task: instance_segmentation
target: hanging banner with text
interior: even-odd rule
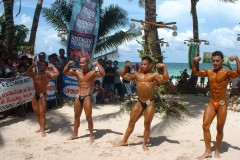
[[[75,61],[79,61],[81,57],[86,57],[90,59],[91,59],[92,55],[93,54],[95,49],[99,26],[99,1],[97,0],[74,0],[73,9],[69,28],[68,43],[68,59],[70,59]]]
[[[14,78],[0,78],[0,83],[1,81],[0,88],[0,112],[2,112],[18,106],[26,103],[31,102],[34,95],[35,91],[33,84],[33,80],[25,74],[22,74]],[[47,100],[57,99],[56,98],[56,80],[51,80],[49,84],[48,83]]]
[[[189,47],[188,58],[189,68],[192,69],[192,63],[193,59],[197,56],[198,52],[198,44],[196,43],[191,43]]]
[[[203,63],[212,63],[212,52],[204,52],[203,59]],[[231,68],[230,62],[230,58],[224,55],[223,60],[224,60],[223,65],[229,68]]]

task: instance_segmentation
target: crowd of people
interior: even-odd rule
[[[37,55],[33,55],[31,50],[27,49],[24,54],[19,56],[17,49],[12,49],[10,53],[4,51],[0,52],[0,78],[13,78],[22,73],[25,73],[29,67],[33,64],[34,61],[43,62],[47,61],[48,63],[53,65],[58,70],[59,74],[56,79],[57,81],[56,85],[57,87],[56,94],[57,92],[57,99],[60,103],[62,99],[63,83],[63,70],[68,62],[64,49],[59,49],[59,53],[53,53],[47,56],[45,52],[41,52]],[[122,101],[127,98],[133,101],[133,95],[136,94],[134,81],[128,81],[121,79],[120,74],[121,68],[119,68],[117,59],[115,61],[104,59],[99,59],[98,61],[103,67],[106,73],[105,76],[96,79],[95,84],[93,89],[92,98],[93,103],[100,104],[116,103],[118,100]],[[33,111],[31,105],[32,104],[25,104],[11,110],[15,113],[16,109],[19,116],[24,117],[26,112]],[[128,69],[130,73],[134,71],[139,71],[140,68],[138,64],[134,65],[130,65]],[[49,107],[52,107],[52,102],[48,102]]]

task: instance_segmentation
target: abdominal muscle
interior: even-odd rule
[[[136,87],[138,95],[138,98],[143,101],[146,101],[152,99],[153,97],[154,92],[155,84],[154,82],[137,82]]]

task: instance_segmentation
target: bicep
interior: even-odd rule
[[[228,72],[228,76],[231,78],[235,78],[240,77],[240,74],[235,70],[231,70]]]
[[[163,77],[163,75],[157,75],[156,77],[155,75],[155,80],[156,80],[158,84],[162,84],[166,82]]]
[[[135,75],[134,74],[126,73],[122,78],[125,80],[130,81],[134,80],[135,79]]]
[[[66,75],[71,76],[76,76],[76,71],[70,70],[66,73],[65,72]]]
[[[207,71],[205,70],[200,70],[195,72],[195,76],[203,77],[207,77]]]

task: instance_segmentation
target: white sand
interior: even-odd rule
[[[29,113],[26,118],[8,118],[0,121],[0,160],[24,160],[28,159],[39,160],[96,160],[114,159],[119,160],[194,160],[198,156],[202,154],[204,150],[204,144],[201,125],[202,125],[202,115],[204,107],[208,100],[208,97],[195,96],[191,95],[182,95],[181,97],[185,102],[189,102],[189,108],[191,116],[179,120],[171,118],[167,120],[163,120],[159,114],[155,114],[152,124],[152,129],[149,141],[150,146],[149,151],[145,152],[142,150],[143,132],[143,117],[136,123],[135,130],[128,140],[129,145],[125,147],[114,147],[119,143],[122,138],[128,123],[129,118],[129,114],[120,112],[120,105],[105,105],[93,107],[93,116],[95,132],[95,143],[92,145],[89,144],[89,134],[86,123],[84,111],[81,118],[81,125],[79,131],[79,139],[69,141],[65,140],[71,135],[73,127],[73,106],[64,105],[64,107],[54,110],[49,110],[46,115],[47,119],[47,136],[43,138],[39,133],[34,133],[38,128],[35,117]],[[229,111],[224,131],[225,134],[221,148],[221,155],[224,160],[240,160],[240,113]],[[211,129],[212,137],[212,146],[215,146],[216,126],[216,119],[214,119]]]

